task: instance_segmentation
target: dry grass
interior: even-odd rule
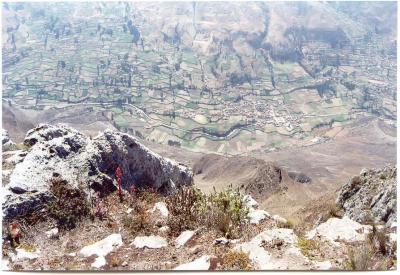
[[[249,254],[242,251],[236,251],[232,250],[222,256],[222,264],[220,267],[221,270],[236,270],[245,271],[254,270],[254,268],[250,259],[249,258]]]
[[[358,271],[364,271],[369,269],[371,265],[372,259],[372,254],[368,246],[364,244],[364,246],[356,250],[353,249],[355,248],[349,248],[348,253],[348,260],[345,265],[345,269],[349,270]]]
[[[278,222],[277,226],[281,228],[294,229],[295,227],[295,221],[291,219],[287,219],[287,221],[285,222]]]
[[[383,230],[380,231],[375,225],[372,226],[372,230],[367,236],[367,240],[373,252],[382,254],[383,256],[387,255],[389,251],[388,245],[388,236],[387,236],[385,231]]]
[[[188,229],[194,229],[197,225],[198,220],[199,222],[199,211],[198,207],[202,199],[203,199],[201,193],[193,187],[183,187],[173,194],[169,196],[166,200],[166,205],[168,210],[170,214],[167,223],[170,228],[170,235],[179,235],[183,230]]]
[[[300,237],[298,239],[298,246],[300,249],[303,255],[304,255],[310,259],[313,260],[315,259],[315,255],[320,253],[320,244],[316,241],[307,239]]]
[[[66,181],[58,177],[51,179],[50,186],[50,190],[54,196],[54,200],[48,204],[47,209],[49,216],[55,219],[57,223],[57,226],[61,229],[71,229],[75,227],[77,223],[90,214],[90,208],[87,202],[85,194],[80,190],[71,188]]]

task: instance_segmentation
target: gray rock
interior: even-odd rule
[[[53,197],[49,191],[49,183],[52,177],[61,175],[72,187],[81,189],[88,194],[95,192],[107,193],[117,189],[114,182],[116,169],[119,165],[123,173],[122,181],[123,189],[131,186],[152,188],[163,193],[171,192],[180,186],[192,184],[193,175],[190,169],[184,165],[163,157],[151,151],[140,143],[133,137],[123,133],[107,130],[92,139],[65,125],[52,125],[42,124],[27,133],[24,143],[30,148],[22,162],[18,163],[10,176],[10,182],[5,193],[5,201],[3,205],[3,211],[5,218],[11,218],[43,203]]]
[[[2,130],[2,151],[5,152],[3,151],[13,150],[15,148],[15,144],[10,138],[7,130],[3,129]]]
[[[344,210],[346,215],[352,219],[360,223],[371,222],[384,222],[389,226],[396,221],[397,211],[396,178],[397,168],[395,167],[388,166],[382,169],[378,170],[369,169],[371,170],[364,169],[361,171],[360,176],[353,177],[350,181],[341,188],[339,195],[336,201]]]

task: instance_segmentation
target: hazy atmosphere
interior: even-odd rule
[[[397,94],[397,2],[282,2],[60,2],[2,2],[2,270],[356,270],[393,270],[397,268],[397,196],[396,192]]]

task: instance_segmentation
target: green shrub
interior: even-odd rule
[[[168,197],[165,202],[170,215],[169,215],[167,223],[170,228],[170,233],[173,235],[179,235],[182,230],[189,229],[194,229],[199,221],[200,211],[200,206],[204,200],[204,197],[199,190],[192,187],[183,187],[176,192]]]
[[[214,188],[214,192],[206,198],[204,203],[202,206],[202,210],[206,224],[213,227],[223,233],[225,237],[230,238],[236,236],[240,227],[247,221],[249,210],[243,201],[243,195],[240,194],[239,190],[233,190],[232,186],[229,186],[227,190],[217,192]]]
[[[171,230],[171,234],[178,235],[182,230],[189,229],[204,225],[215,229],[220,232],[226,237],[230,238],[236,235],[238,229],[247,221],[247,217],[249,210],[243,201],[243,197],[238,190],[234,191],[230,185],[227,190],[218,192],[214,189],[213,193],[209,195],[204,195],[197,189],[193,187],[186,187],[182,188],[175,193],[169,196],[166,200],[166,204],[170,214],[168,220],[168,225]]]
[[[28,151],[30,148],[30,146],[26,144],[22,143],[18,143],[20,144],[16,144],[15,147],[17,150]]]
[[[90,215],[90,210],[89,205],[87,202],[85,194],[81,190],[70,187],[67,182],[59,177],[56,177],[50,180],[50,190],[54,196],[54,200],[48,204],[47,208],[49,216],[55,219],[59,228],[62,229],[71,229],[75,227],[77,222],[81,220],[86,216]]]

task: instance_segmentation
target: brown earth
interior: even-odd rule
[[[231,184],[237,187],[243,186],[246,192],[254,195],[262,207],[272,214],[278,214],[287,218],[292,217],[294,213],[325,195],[333,194],[352,176],[359,173],[362,168],[379,168],[388,163],[396,163],[396,127],[378,118],[372,116],[355,119],[350,125],[342,126],[328,141],[310,146],[290,148],[268,153],[254,152],[250,155],[245,157],[232,156],[228,157],[217,155],[207,155],[172,146],[159,144],[139,138],[140,142],[161,155],[178,161],[193,167],[196,173],[194,183],[203,191],[208,192],[215,188],[220,189]],[[3,127],[9,131],[11,139],[20,143],[28,129],[40,122],[65,123],[89,135],[97,135],[98,131],[114,127],[98,113],[81,115],[87,107],[77,106],[64,112],[58,109],[51,109],[43,111],[23,110],[3,103]],[[278,184],[276,172],[273,166],[280,167],[282,171],[303,173],[311,178],[311,183],[299,183],[288,177],[286,172],[282,172],[282,182]]]

